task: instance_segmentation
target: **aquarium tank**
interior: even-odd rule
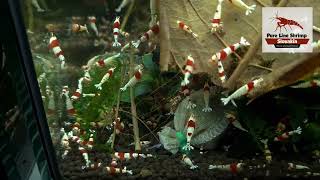
[[[50,134],[61,177],[66,180],[129,179],[281,179],[285,178],[308,179],[320,179],[320,7],[320,1],[314,0],[117,0],[20,0],[20,5],[42,101]]]

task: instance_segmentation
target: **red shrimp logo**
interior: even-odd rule
[[[263,40],[262,45],[262,52],[281,52],[285,53],[306,52],[312,52],[312,45],[311,47],[313,33],[312,29],[313,15],[312,7],[262,7],[262,36]]]
[[[292,31],[292,26],[294,26],[298,27],[303,30],[304,29],[303,26],[300,25],[297,21],[293,20],[278,16],[278,10],[275,17],[272,17],[272,21],[277,20],[279,20],[275,23],[277,23],[277,26],[275,30],[276,32],[278,29],[279,28],[281,34],[281,30],[282,26],[287,32],[286,26],[289,26]]]

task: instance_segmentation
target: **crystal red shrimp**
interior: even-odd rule
[[[293,20],[288,19],[281,17],[277,16],[279,15],[277,13],[276,16],[274,19],[280,20],[277,22],[277,26],[275,31],[277,31],[278,28],[280,28],[280,32],[281,32],[281,28],[283,27],[287,30],[285,27],[287,25],[291,28],[289,29],[293,29],[291,27],[291,25],[297,26],[302,29],[304,28],[297,22]]]

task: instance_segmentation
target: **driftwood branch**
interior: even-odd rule
[[[320,67],[320,53],[319,53],[312,56],[310,56],[305,59],[292,61],[289,65],[277,68],[277,69],[263,77],[264,81],[262,82],[260,87],[257,88],[248,94],[249,98],[253,98],[249,103],[258,97],[264,94],[273,90],[281,88],[292,84],[297,82],[298,81],[303,79],[308,75],[312,74],[316,69]]]
[[[262,37],[261,39],[262,33],[260,29],[259,32],[256,38],[246,54],[245,55],[243,59],[239,63],[239,64],[226,83],[224,87],[230,89],[228,90],[233,90],[236,88],[237,82],[237,81],[243,72],[245,71],[249,64],[252,60],[254,56],[260,47],[262,43]],[[287,6],[288,0],[281,0],[281,2],[276,6],[279,7]]]
[[[160,40],[160,70],[163,71],[168,71],[169,66],[168,66],[170,59],[170,40],[169,25],[166,8],[160,6],[159,10],[160,12],[160,30],[159,34]]]

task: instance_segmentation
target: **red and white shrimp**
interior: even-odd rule
[[[288,163],[288,170],[301,170],[310,169],[310,167],[302,165],[290,163]]]
[[[94,16],[88,16],[88,19],[89,25],[94,32],[97,37],[99,34],[98,29],[96,25],[96,17]]]
[[[190,166],[191,171],[192,170],[198,168],[198,166],[193,164],[192,160],[187,156],[188,155],[183,154],[182,160],[186,165]]]
[[[246,10],[246,13],[244,14],[248,15],[250,14],[255,10],[256,6],[257,5],[253,5],[249,6],[246,4],[241,0],[229,0],[229,2],[230,2],[239,8],[244,9],[242,10]]]
[[[159,22],[158,22],[153,26],[146,32],[140,37],[140,39],[134,42],[132,42],[132,45],[136,48],[138,48],[140,44],[140,43],[145,42],[152,38],[156,35],[158,35],[160,30],[159,26]]]
[[[93,147],[94,141],[93,134],[90,134],[90,136],[88,142],[86,144],[89,149],[92,149]]]
[[[128,87],[132,87],[134,86],[141,80],[142,76],[142,68],[139,68],[134,74],[134,75],[124,87],[120,88],[121,91],[125,91]]]
[[[306,172],[306,175],[309,176],[320,176],[320,173],[316,172]]]
[[[216,61],[218,62],[218,75],[222,83],[225,83],[226,79],[226,77],[223,65],[221,61],[220,60]]]
[[[94,162],[96,163],[91,163],[89,166],[89,168],[95,170],[99,168],[100,166],[101,168],[102,163],[98,162]]]
[[[74,101],[79,99],[82,95],[82,90],[81,89],[77,89],[76,92],[75,91],[71,97],[72,100]]]
[[[62,95],[64,95],[66,99],[66,105],[67,111],[69,115],[74,116],[76,112],[73,106],[73,104],[69,96],[69,90],[68,86],[64,86],[62,91]]]
[[[111,77],[115,69],[115,67],[112,68],[111,67],[103,77],[100,82],[101,83],[96,84],[95,87],[100,90],[102,89],[102,85]]]
[[[127,170],[125,166],[123,169],[119,168],[112,167],[106,166],[105,168],[108,174],[114,175],[117,174],[121,174],[125,173],[131,175],[133,174],[132,170]]]
[[[211,18],[211,23],[212,27],[211,32],[215,32],[223,30],[222,29],[222,24],[221,20],[222,8],[222,4],[223,0],[218,0],[218,4],[216,10],[214,14],[214,18],[212,20]]]
[[[179,21],[179,19],[177,22],[179,29],[183,30],[188,33],[192,35],[195,39],[196,38],[199,36],[193,32],[190,28],[190,27],[186,25],[183,21]]]
[[[75,134],[79,134],[81,132],[80,125],[78,122],[75,122],[72,126],[72,131],[69,132],[68,136],[71,137]]]
[[[274,141],[283,141],[287,139],[294,134],[301,134],[302,130],[301,127],[296,128],[298,129],[292,131],[286,132],[281,135],[274,138]]]
[[[60,45],[59,41],[58,41],[57,37],[52,34],[52,36],[49,40],[49,49],[53,49],[52,50],[56,57],[58,57],[61,63],[61,65],[60,65],[62,69],[66,66],[64,66],[65,64],[65,60],[64,53],[61,48]]]
[[[71,29],[73,33],[83,32],[84,31],[88,33],[89,33],[86,25],[74,24],[72,24],[72,28]]]
[[[293,86],[289,86],[292,88],[305,88],[316,87],[320,87],[320,80],[313,79],[313,80],[306,81]]]
[[[131,35],[129,33],[120,29],[119,33],[126,38],[127,38]]]
[[[120,160],[121,161],[134,159],[138,158],[142,158],[153,157],[152,154],[143,154],[139,153],[127,152],[115,152],[114,155],[115,158]]]
[[[86,66],[82,66],[82,68],[84,71],[84,76],[83,77],[85,81],[89,81],[89,83],[92,79],[91,80],[90,69],[89,67],[85,65]]]
[[[62,158],[63,160],[68,153],[71,148],[70,149],[69,138],[66,133],[64,129],[65,128],[61,128],[60,132],[63,134],[62,138],[60,143],[62,148],[64,149],[64,153],[62,154]]]
[[[211,112],[212,110],[211,106],[210,108],[209,106],[210,90],[209,84],[206,82],[203,89],[204,97],[204,104],[205,106],[202,110],[202,111],[207,112]]]
[[[82,83],[84,81],[84,77],[83,77],[79,79],[78,82],[78,87],[71,97],[71,98],[73,101],[77,100],[82,96],[82,92],[83,88]]]
[[[189,109],[195,108],[196,106],[197,105],[193,103],[190,97],[191,91],[189,87],[183,83],[181,83],[181,91],[186,98],[187,100],[186,108]]]
[[[122,132],[123,132],[124,128],[124,123],[120,121],[120,117],[118,117],[113,123],[115,130],[116,134],[118,134]]]
[[[226,112],[226,116],[225,116],[229,123],[233,125],[235,127],[243,131],[248,132],[247,130],[243,128],[241,124],[236,118],[233,114],[227,113]]]
[[[189,79],[192,74],[194,70],[195,65],[194,64],[194,60],[192,56],[190,54],[187,58],[186,65],[184,71],[184,79],[182,83],[185,85],[188,85],[190,83]]]
[[[102,122],[90,122],[90,125],[95,128],[100,128],[104,126],[105,124]]]
[[[229,171],[234,174],[236,174],[244,169],[243,168],[244,163],[231,163],[233,164],[221,165],[209,165],[209,169],[215,169],[220,170]]]
[[[118,38],[120,29],[120,17],[116,17],[116,18],[113,25],[113,29],[114,41],[112,46],[115,47],[120,47],[121,45],[122,44],[118,42]]]
[[[225,106],[226,105],[230,102],[228,101],[230,101],[238,98],[247,94],[252,90],[257,87],[261,85],[260,84],[263,80],[264,79],[260,78],[258,79],[257,79],[253,81],[251,81],[245,85],[241,87],[228,97],[226,98],[221,98],[221,100]],[[234,104],[236,107],[235,103]]]
[[[222,61],[226,59],[229,55],[233,53],[238,49],[243,46],[248,46],[251,44],[243,37],[241,37],[240,42],[234,44],[229,46],[228,47],[224,49],[219,52],[215,53],[211,58],[211,62],[214,63],[215,63],[220,60]]]
[[[73,142],[74,142],[80,145],[83,145],[83,141],[84,143],[83,139],[82,139],[78,136],[71,135],[73,136],[70,135],[69,139]]]
[[[114,64],[116,62],[116,58],[120,57],[121,54],[119,53],[117,54],[116,54],[105,59],[101,59],[99,60],[95,63],[96,65],[96,66],[100,67],[104,67],[108,65]]]
[[[47,82],[46,73],[45,72],[41,74],[40,74],[37,79],[39,85],[43,82],[45,82],[43,81]]]
[[[72,126],[72,131],[69,132],[68,135],[70,138],[74,136],[81,135],[85,135],[87,132],[85,130],[81,129],[80,124],[77,122],[75,122]]]
[[[194,149],[191,145],[191,139],[193,135],[196,125],[196,120],[193,114],[191,114],[187,123],[187,143],[183,148],[183,149],[188,150]]]
[[[86,163],[86,165],[82,167],[83,169],[87,167],[87,168],[91,166],[90,165],[91,161],[89,160],[88,151],[82,147],[80,145],[78,149],[79,150],[84,159]]]
[[[67,95],[66,93],[66,105],[67,111],[70,116],[74,116],[76,112],[74,108],[71,100],[68,93]]]
[[[113,167],[116,167],[118,163],[117,164],[117,159],[116,158],[112,158],[110,165]]]

